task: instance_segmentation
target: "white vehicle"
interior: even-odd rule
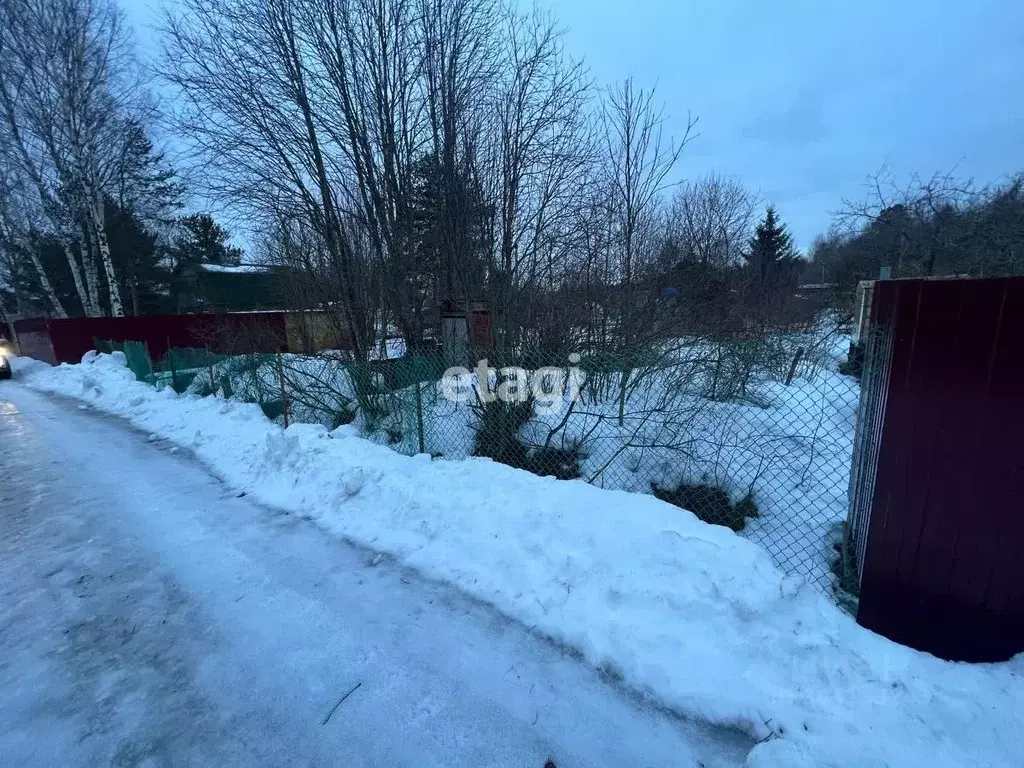
[[[0,380],[5,379],[10,379],[12,376],[12,370],[8,356],[13,354],[14,351],[12,346],[5,337],[0,336]]]

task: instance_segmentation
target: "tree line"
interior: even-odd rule
[[[551,15],[493,0],[188,0],[165,22],[165,78],[175,88],[176,120],[194,153],[207,159],[204,172],[208,192],[263,222],[262,248],[267,258],[318,275],[306,303],[329,308],[352,336],[355,356],[363,358],[382,334],[394,328],[412,349],[430,344],[438,304],[490,307],[494,346],[508,351],[536,345],[552,350],[589,343],[633,348],[681,321],[682,287],[687,265],[732,291],[749,272],[761,296],[794,274],[792,244],[773,210],[763,224],[779,234],[767,247],[751,247],[760,201],[737,181],[711,176],[679,185],[679,162],[697,121],[689,120],[681,135],[668,135],[665,110],[652,90],[629,80],[603,87],[565,50],[562,33]],[[704,303],[707,291],[687,297]]]
[[[1024,274],[1024,174],[1017,174],[1004,183],[983,187],[947,172],[927,178],[913,178],[909,184],[899,186],[884,169],[870,178],[869,193],[865,200],[845,202],[836,215],[834,230],[816,239],[810,250],[806,275],[849,288],[861,280],[877,278],[883,268],[889,268],[892,277],[920,277],[954,275],[978,277],[994,277]]]

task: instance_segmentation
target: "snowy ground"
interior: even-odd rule
[[[556,387],[545,412],[538,408],[519,436],[530,446],[580,447],[579,476],[602,488],[650,494],[653,486],[671,491],[683,483],[712,485],[728,492],[735,503],[750,493],[761,514],[749,520],[742,534],[763,546],[782,569],[826,588],[832,585],[833,546],[847,511],[847,491],[859,390],[856,380],[838,373],[838,364],[848,351],[849,339],[824,322],[818,332],[780,336],[776,366],[759,365],[752,377],[747,397],[724,400],[707,398],[709,371],[717,371],[721,351],[704,341],[675,340],[654,365],[632,373],[620,424],[619,373],[591,376],[577,368]],[[355,412],[355,395],[340,354],[326,353],[316,356],[238,356],[215,366],[213,388],[209,372],[200,371],[189,390],[192,394],[227,393],[232,399],[261,403],[282,401],[282,377],[287,392],[291,421],[334,427],[353,418],[362,436],[408,456],[420,452],[447,459],[463,460],[473,454],[479,421],[479,380],[475,374],[454,378],[454,386],[427,380],[419,386],[419,409],[414,387],[392,391],[382,384],[379,406],[383,414],[372,421]],[[810,350],[794,370],[795,377],[788,387],[782,383],[797,347]],[[491,369],[489,394],[498,388],[497,374]],[[465,396],[463,402],[452,402],[455,391]],[[572,391],[582,395],[574,404]]]
[[[192,459],[117,422],[3,382],[0,391],[0,764],[12,766],[160,765],[541,766],[552,757],[558,766],[740,766],[752,742],[735,733],[682,720],[632,699],[567,653],[487,608],[373,553],[334,540],[304,519],[262,510],[217,481]],[[331,708],[359,682],[359,686],[324,725]]]
[[[1024,766],[1023,658],[995,665],[950,664],[894,644],[863,629],[799,578],[785,577],[756,544],[650,497],[539,477],[484,460],[434,461],[428,456],[406,457],[359,437],[352,425],[333,430],[301,423],[284,430],[267,420],[258,406],[212,398],[183,397],[136,382],[117,356],[98,356],[81,365],[55,368],[16,359],[16,376],[29,387],[69,396],[121,417],[177,447],[192,452],[233,489],[272,506],[306,514],[327,530],[394,557],[397,563],[453,586],[574,650],[606,676],[679,713],[741,730],[759,744],[747,759],[749,768],[816,766]],[[117,463],[118,451],[97,447]],[[173,487],[153,490],[173,499]]]

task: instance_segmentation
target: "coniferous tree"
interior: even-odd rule
[[[144,221],[135,211],[108,200],[106,210],[111,253],[121,280],[120,291],[125,298],[126,312],[133,315],[169,312],[171,308],[169,289],[170,276],[156,235],[147,228]]]
[[[162,152],[157,150],[148,136],[143,125],[136,120],[128,120],[124,123],[122,142],[118,159],[113,169],[114,192],[110,195],[119,209],[131,212],[150,232],[162,232],[173,223],[181,206],[184,186]]]
[[[197,213],[179,219],[180,233],[174,238],[171,250],[175,267],[188,263],[202,263],[222,265],[236,265],[240,263],[244,251],[228,244],[230,234],[215,221],[209,213]]]
[[[118,290],[124,296],[126,315],[169,312],[169,275],[155,234],[147,228],[144,221],[132,210],[108,198],[105,205],[105,219],[111,258],[115,266],[119,281]],[[37,271],[30,268],[32,261],[25,249],[31,248],[42,265],[58,298],[71,316],[86,314],[78,296],[61,242],[49,232],[33,231],[18,248],[9,279],[12,288],[25,301],[28,312],[46,312],[47,301]],[[79,241],[74,247],[72,257],[81,263],[83,243]],[[102,279],[98,287],[101,303],[106,301],[108,287]]]
[[[480,294],[485,278],[485,257],[491,212],[468,170],[462,169],[449,173],[434,156],[425,156],[415,166],[413,205],[411,213],[418,268],[433,284],[439,298],[469,298]]]
[[[774,207],[769,205],[766,210],[765,217],[758,226],[754,235],[744,256],[751,281],[761,292],[784,283],[796,275],[799,256],[792,244],[792,237],[785,226],[778,217]]]

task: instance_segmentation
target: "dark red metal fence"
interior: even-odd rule
[[[154,360],[162,358],[168,348],[201,347],[224,353],[241,352],[277,352],[286,344],[285,317],[282,312],[261,312],[257,313],[156,315],[113,318],[106,317],[55,319],[35,318],[18,321],[15,325],[23,353],[53,363],[77,363],[85,353],[94,348],[94,340],[137,341],[146,344]]]
[[[875,440],[858,438],[858,450],[876,450],[853,475],[851,524],[867,529],[859,544],[861,587],[857,622],[892,639],[945,658],[972,661],[1002,660],[1024,650],[1024,423],[1024,278],[971,280],[881,281],[874,286],[871,335],[881,340],[883,375],[865,374],[863,398],[873,405]],[[857,492],[869,494],[870,507],[857,512]]]

